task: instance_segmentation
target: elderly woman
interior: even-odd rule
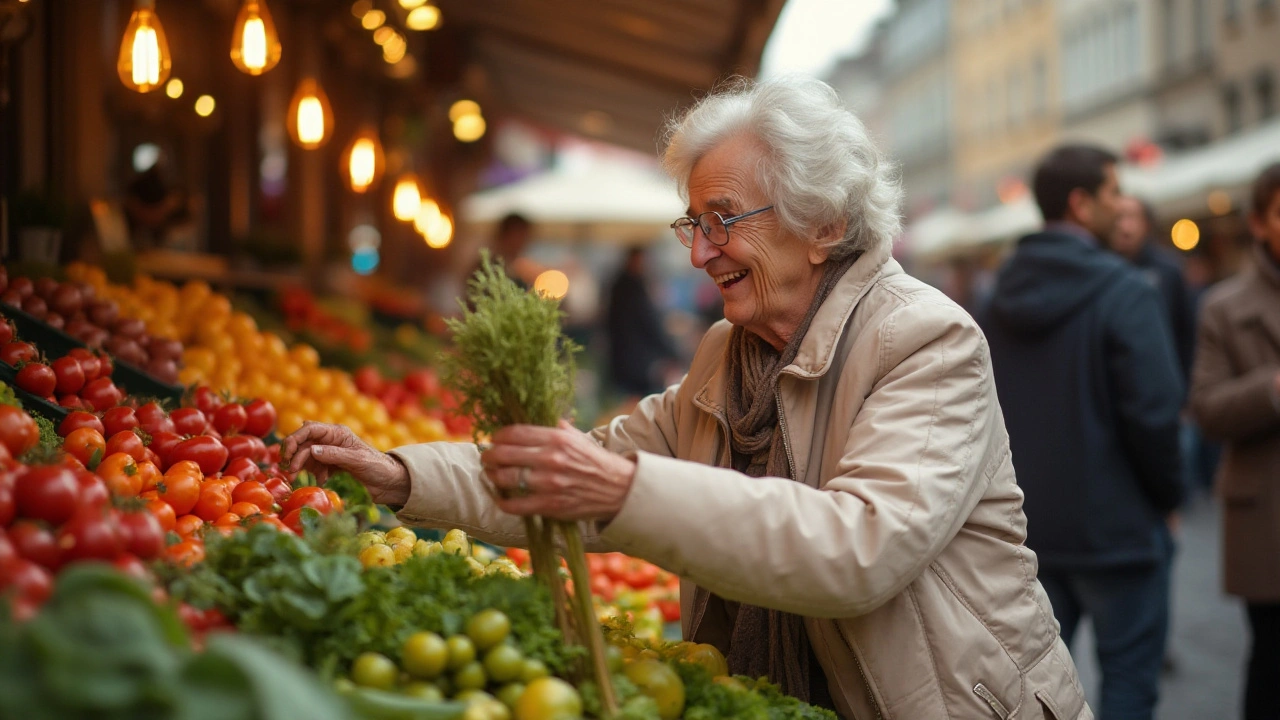
[[[641,401],[634,413],[584,435],[571,427],[511,426],[496,433],[484,453],[471,444],[432,443],[377,453],[340,427],[309,423],[285,441],[292,468],[349,469],[411,526],[457,526],[486,541],[512,546],[524,542],[521,514],[585,521],[591,545],[643,557],[681,576],[684,637],[721,648],[734,674],[766,675],[791,695],[833,708],[845,718],[1091,718],[1073,667],[1036,574],[1036,556],[1023,545],[1026,527],[984,338],[969,316],[936,290],[905,274],[891,256],[900,192],[892,170],[830,87],[813,79],[753,83],[741,80],[701,100],[671,126],[663,162],[688,199],[688,214],[672,228],[722,294],[726,319],[709,330],[681,383]],[[494,501],[484,489],[482,474],[513,497]]]

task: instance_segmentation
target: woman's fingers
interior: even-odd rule
[[[560,432],[561,428],[553,428],[531,425],[511,425],[502,428],[495,432],[491,439],[493,446],[504,445],[539,446],[551,444]]]

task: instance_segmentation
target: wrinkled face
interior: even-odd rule
[[[1272,195],[1270,202],[1264,212],[1251,214],[1250,223],[1253,234],[1265,244],[1275,259],[1280,263],[1280,191]]]
[[[1110,238],[1110,246],[1112,250],[1126,257],[1132,258],[1141,249],[1150,229],[1147,224],[1146,217],[1140,202],[1136,198],[1125,196],[1120,199],[1117,219],[1115,225],[1115,229]]]
[[[717,247],[699,230],[695,232],[691,254],[691,264],[707,273],[723,295],[725,319],[752,331],[777,348],[785,346],[805,316],[821,280],[827,251],[816,246],[821,234],[815,232],[813,238],[801,237],[782,230],[775,211],[766,211],[730,225],[728,243]],[[756,171],[763,157],[763,150],[751,136],[739,135],[721,142],[696,163],[689,178],[690,217],[713,210],[727,218],[773,204],[756,182]]]

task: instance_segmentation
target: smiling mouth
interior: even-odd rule
[[[713,281],[724,290],[736,284],[746,277],[749,271],[744,269],[713,277]]]

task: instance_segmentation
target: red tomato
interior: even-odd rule
[[[260,481],[265,477],[258,465],[250,457],[236,457],[232,456],[227,465],[223,471],[224,475],[233,475],[244,481],[256,480]],[[223,443],[229,445],[230,441],[235,440],[234,436]]]
[[[70,410],[79,411],[89,410],[92,408],[77,395],[62,395],[57,399],[57,404]]]
[[[148,402],[137,409],[136,414],[142,428],[147,432],[153,435],[159,431],[175,432],[175,426],[163,408],[157,402]]]
[[[198,540],[188,538],[169,546],[165,551],[165,557],[176,564],[186,567],[190,567],[203,561],[205,556],[204,545]]]
[[[123,397],[122,391],[107,377],[99,377],[94,380],[86,383],[80,394],[95,410],[100,412],[105,411],[118,405]]]
[[[193,400],[195,407],[207,415],[211,415],[224,404],[225,400],[209,387],[205,386],[200,386],[194,391]]]
[[[215,527],[222,528],[229,528],[233,529],[239,527],[242,517],[235,513],[228,511],[217,518],[213,523]]]
[[[178,444],[170,453],[169,460],[174,463],[189,460],[195,462],[206,476],[219,472],[225,466],[228,456],[228,452],[221,442],[214,438],[203,435],[193,437]]]
[[[159,461],[158,467],[165,472],[174,462],[170,456],[172,452],[184,439],[175,433],[161,430],[152,434],[152,441],[148,447],[157,457]]]
[[[122,551],[124,544],[118,527],[112,515],[104,508],[83,508],[59,529],[56,540],[64,562],[73,562],[81,560],[114,560]]]
[[[644,589],[653,585],[657,578],[658,572],[658,568],[652,564],[644,561],[635,560],[624,575],[622,580],[633,589]]]
[[[344,508],[344,503],[341,497],[334,491],[326,488],[324,491],[331,503],[332,511],[337,512],[341,512]]]
[[[615,598],[614,586],[607,576],[601,574],[591,575],[590,585],[592,594],[601,598],[607,602],[611,602]]]
[[[130,576],[148,583],[154,582],[154,578],[143,562],[136,556],[127,552],[118,556],[113,563],[114,567],[126,575]],[[161,550],[163,553],[163,545]]]
[[[72,516],[76,509],[78,485],[75,474],[67,468],[58,466],[33,466],[17,477],[15,487],[15,497],[18,513],[23,517],[43,520],[56,525],[64,522]]]
[[[148,511],[121,512],[118,521],[125,549],[139,558],[149,560],[160,556],[165,549],[164,532],[161,521]]]
[[[246,422],[243,429],[244,433],[259,437],[265,437],[274,429],[277,419],[277,412],[272,403],[265,399],[260,398],[252,401],[244,406],[246,414]]]
[[[664,622],[669,623],[679,621],[681,616],[681,609],[678,597],[672,596],[664,596],[656,599],[655,604],[661,614],[662,614]]]
[[[212,422],[216,430],[223,435],[239,432],[247,424],[247,414],[244,407],[235,403],[226,403],[213,413]]]
[[[176,521],[176,515],[172,507],[167,503],[159,499],[150,499],[146,501],[146,508],[157,520],[161,527],[163,532],[168,532],[175,529]]]
[[[262,513],[262,509],[256,504],[249,502],[233,502],[228,512],[243,518]]]
[[[110,434],[105,451],[108,455],[119,453],[125,453],[138,462],[142,462],[145,458],[146,447],[139,436],[132,430],[125,430]]]
[[[283,504],[289,497],[292,491],[289,481],[281,477],[271,477],[264,484],[266,488],[271,494],[276,504]]]
[[[52,577],[48,571],[35,563],[19,558],[0,566],[0,589],[14,588],[17,601],[14,605],[14,616],[18,616],[18,602],[38,604],[43,603],[52,592]]]
[[[53,533],[44,526],[28,520],[18,520],[8,530],[8,536],[18,556],[54,571],[61,565],[61,556]]]
[[[53,360],[52,367],[57,379],[56,386],[57,392],[61,394],[75,394],[85,385],[85,377],[83,369],[77,359],[67,356]]]
[[[104,351],[99,350],[96,354],[99,364],[99,369],[98,378],[110,378],[114,370],[114,364],[110,355]]]
[[[629,558],[620,553],[609,553],[606,558],[605,564],[603,569],[606,575],[611,579],[615,581],[622,581],[627,570]]]
[[[11,366],[16,366],[23,362],[31,362],[38,359],[38,352],[34,345],[20,341],[14,341],[6,344],[0,348],[0,360]]]
[[[141,426],[134,409],[126,406],[109,408],[102,416],[105,437],[111,437],[123,431],[132,430]]]
[[[103,479],[113,496],[122,498],[135,497],[142,491],[143,480],[138,470],[136,462],[132,456],[124,453],[117,453],[106,456],[95,470],[96,474]]]
[[[59,425],[57,431],[60,436],[65,437],[75,430],[87,427],[105,435],[105,429],[101,420],[91,413],[80,410],[72,410],[63,420]]]
[[[18,457],[36,445],[39,439],[39,431],[33,419],[25,411],[9,405],[0,405],[0,442],[4,445],[12,457]]]
[[[176,515],[184,515],[189,513],[199,499],[201,490],[198,467],[191,463],[189,471],[185,467],[189,463],[182,463],[170,468],[157,487],[160,499],[171,505]],[[179,469],[176,473],[175,468]]]
[[[73,348],[66,356],[74,358],[81,367],[84,377],[86,383],[98,378],[102,375],[102,366],[98,357],[90,351],[84,348]]]
[[[0,476],[0,527],[7,527],[14,519],[16,515],[16,502],[14,492],[15,479],[7,473],[3,476]]]
[[[247,434],[245,435],[235,435],[226,438],[222,441],[228,452],[229,459],[233,460],[238,458],[247,457],[255,463],[266,461],[267,449],[261,438]]]
[[[322,514],[328,514],[332,509],[332,503],[323,488],[309,486],[295,489],[282,505],[281,514],[287,516],[294,511],[306,507],[312,507]]]
[[[298,535],[303,535],[305,531],[301,521],[301,507],[284,515],[282,521],[284,526]]]
[[[73,470],[76,476],[77,488],[77,502],[79,507],[100,507],[108,504],[111,498],[111,492],[106,483],[96,475],[86,470]]]
[[[138,474],[141,479],[141,492],[144,492],[155,489],[164,476],[162,474],[154,463],[145,460],[137,463]]]
[[[15,334],[14,326],[7,320],[2,320],[0,323],[0,347],[13,341]]]
[[[47,397],[53,394],[57,387],[57,375],[51,367],[43,363],[37,362],[28,362],[19,369],[15,379],[17,386],[40,397]]]
[[[180,408],[170,413],[170,418],[173,423],[176,432],[181,435],[194,435],[202,433],[208,423],[205,414],[197,408]]]
[[[102,434],[93,428],[85,427],[71,431],[64,440],[63,447],[65,452],[74,457],[88,468],[101,460],[105,454],[106,444]]]
[[[207,522],[214,522],[225,513],[227,513],[232,503],[231,491],[222,483],[207,482],[202,486],[199,499],[191,512]]]
[[[440,386],[438,378],[433,370],[424,368],[410,372],[406,375],[403,382],[407,389],[421,397],[434,398],[439,394]]]

